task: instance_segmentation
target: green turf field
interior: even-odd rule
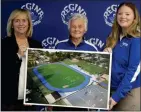
[[[70,65],[74,64],[81,67],[82,69],[90,73],[91,74],[97,74],[101,73],[105,71],[105,68],[102,68],[96,65],[90,63],[83,60],[79,60],[79,62],[72,62],[71,60],[67,59],[62,62],[69,65]]]
[[[51,86],[58,88],[70,88],[75,87],[81,84],[85,79],[85,77],[79,73],[61,64],[47,64],[49,65],[44,65],[40,67],[38,67],[38,72],[44,76],[44,77]]]

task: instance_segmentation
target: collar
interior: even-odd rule
[[[18,49],[18,44],[17,44],[15,35],[14,34],[9,38],[11,38],[13,43],[15,46],[16,52],[18,52],[19,48]],[[29,48],[31,45],[31,41],[30,43],[31,40],[28,36],[27,39],[29,44]]]
[[[70,38],[69,38],[68,42],[71,46],[75,46]],[[83,45],[85,42],[83,39],[77,46],[77,47]]]
[[[120,41],[125,38],[129,38],[129,39],[133,38],[133,36],[129,34],[128,34],[125,36],[124,37],[121,33],[119,37],[121,37],[119,39]]]

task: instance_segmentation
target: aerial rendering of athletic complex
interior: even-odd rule
[[[102,54],[100,54],[96,55],[91,53],[87,54],[86,53],[68,52],[53,52],[53,53],[42,51],[31,50],[28,57],[27,79],[26,92],[25,103],[35,105],[37,104],[56,106],[81,107],[79,108],[85,107],[90,108],[107,109],[108,107],[108,101],[109,95],[108,90],[109,86],[108,81],[109,83],[108,75],[103,76],[103,79],[99,78],[99,73],[104,74],[106,69],[109,73],[108,69],[109,63],[108,65],[109,57]],[[32,63],[36,63],[34,64],[32,66]],[[95,60],[94,62],[94,58],[96,58]],[[101,61],[98,60],[103,60]]]

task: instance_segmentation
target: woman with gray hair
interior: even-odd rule
[[[92,44],[84,40],[84,35],[87,31],[88,27],[88,20],[86,16],[82,14],[76,13],[74,13],[68,23],[68,27],[69,33],[70,34],[69,39],[61,41],[57,44],[56,49],[60,49],[73,50],[77,50],[92,51],[97,51],[96,45],[95,47],[93,44]]]

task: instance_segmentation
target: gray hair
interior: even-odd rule
[[[84,22],[85,26],[85,30],[87,31],[88,27],[88,20],[86,16],[87,15],[76,13],[74,13],[71,17],[68,22],[68,29],[70,29],[70,24],[72,20],[79,19],[79,18],[83,19],[85,23]]]

